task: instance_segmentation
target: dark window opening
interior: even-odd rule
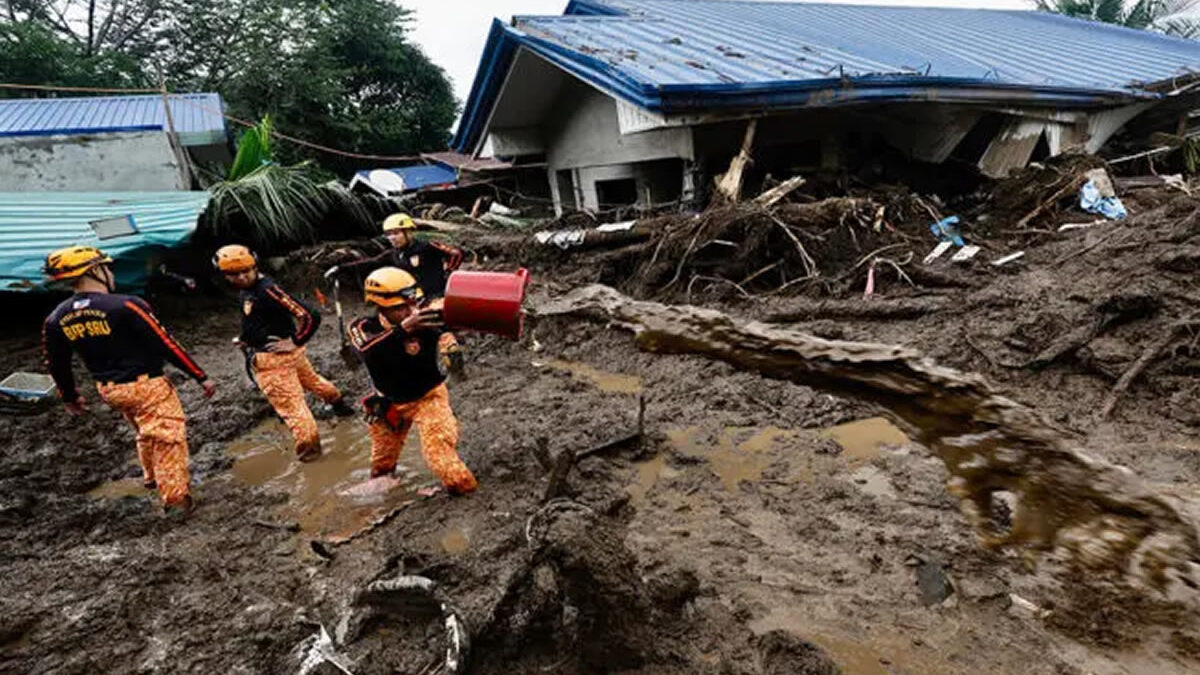
[[[561,170],[556,172],[560,200],[563,210],[578,210],[578,205],[576,199],[576,194],[571,170]]]
[[[1050,156],[1050,147],[1045,133],[1043,132],[1039,137],[1038,141],[1034,149],[1031,157],[1031,161],[1036,162],[1042,162]]]
[[[623,179],[599,181],[595,183],[599,205],[601,209],[614,206],[623,206],[635,204],[638,200],[636,181],[631,178]]]
[[[952,158],[971,164],[977,164],[983,157],[988,148],[1006,123],[1008,116],[997,113],[988,113],[981,118],[957,146],[951,154]]]

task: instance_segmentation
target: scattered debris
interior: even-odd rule
[[[960,220],[958,216],[950,216],[939,221],[931,225],[930,229],[934,235],[943,243],[949,242],[960,248],[965,245],[958,226]]]
[[[1064,232],[1074,230],[1090,228],[1110,221],[1103,219],[1083,223],[1070,223],[1062,225],[1058,228],[1058,232]]]
[[[974,258],[980,251],[981,247],[974,245],[965,246],[951,258],[951,262],[959,263],[966,262]]]
[[[1080,206],[1084,211],[1101,214],[1111,220],[1120,220],[1125,218],[1128,214],[1121,200],[1115,196],[1105,196],[1094,179],[1089,179],[1081,189],[1080,198]],[[1109,189],[1111,192],[1111,184],[1108,184]]]
[[[950,241],[941,241],[923,260],[923,264],[928,265],[935,261],[947,252],[952,247],[953,243]]]
[[[744,175],[745,170],[752,161],[751,155],[757,130],[757,119],[752,119],[747,124],[745,135],[740,151],[731,162],[728,171],[717,179],[716,186],[717,194],[729,203],[735,203],[739,201],[741,195]],[[696,67],[704,68],[697,63]],[[689,60],[688,64],[693,65]]]
[[[1027,252],[1024,251],[1018,251],[1002,257],[991,262],[991,266],[1000,267],[1023,258]]]
[[[1010,594],[1010,614],[1027,619],[1044,619],[1052,615],[1051,611],[1040,607],[1034,603],[1016,594]]]

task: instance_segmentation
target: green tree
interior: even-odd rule
[[[185,0],[0,0],[0,10],[10,23],[35,23],[72,43],[84,57],[92,57],[106,51],[142,58],[150,55],[155,47],[157,30],[177,4]]]
[[[0,47],[13,43],[20,47],[0,53],[0,74],[11,80],[35,84],[73,84],[112,87],[157,81],[156,69],[163,68],[169,86],[175,91],[217,91],[223,95],[233,116],[254,121],[270,114],[280,131],[317,144],[364,154],[403,155],[444,148],[458,108],[445,73],[408,39],[409,12],[387,0],[103,0],[0,0]],[[285,164],[312,158],[325,168],[344,175],[368,163],[281,143],[275,154]]]
[[[1200,37],[1200,21],[1188,15],[1199,4],[1200,0],[1138,0],[1131,2],[1124,0],[1034,0],[1038,9],[1074,17],[1083,18],[1139,29],[1153,30],[1175,36],[1189,38]]]
[[[122,88],[147,86],[148,82],[137,60],[123,54],[103,51],[88,56],[81,46],[35,22],[24,21],[14,23],[0,22],[0,81],[17,83],[75,87],[96,86]],[[0,89],[0,98],[31,97],[44,93],[31,90]]]

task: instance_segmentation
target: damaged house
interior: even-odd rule
[[[1097,152],[1124,127],[1150,119],[1172,133],[1186,126],[1188,112],[1200,106],[1200,43],[1041,12],[699,0],[573,0],[562,16],[524,16],[494,23],[453,146],[458,152],[544,166],[557,211],[660,204],[696,198],[745,146],[752,147],[756,172],[777,176],[857,169],[890,152],[918,162],[974,164],[984,176],[1001,177],[1032,162],[1073,150]]]

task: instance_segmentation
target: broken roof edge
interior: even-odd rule
[[[498,19],[494,19],[464,114],[450,148],[473,155],[481,148],[492,111],[498,103],[516,56],[523,47],[582,81],[645,110],[663,114],[685,113],[703,109],[787,110],[801,108],[842,106],[863,103],[932,101],[983,104],[1022,104],[1040,106],[1100,107],[1159,98],[1161,94],[1142,91],[1006,84],[983,78],[944,78],[906,74],[746,83],[653,85],[631,78],[611,63],[523,31]]]

